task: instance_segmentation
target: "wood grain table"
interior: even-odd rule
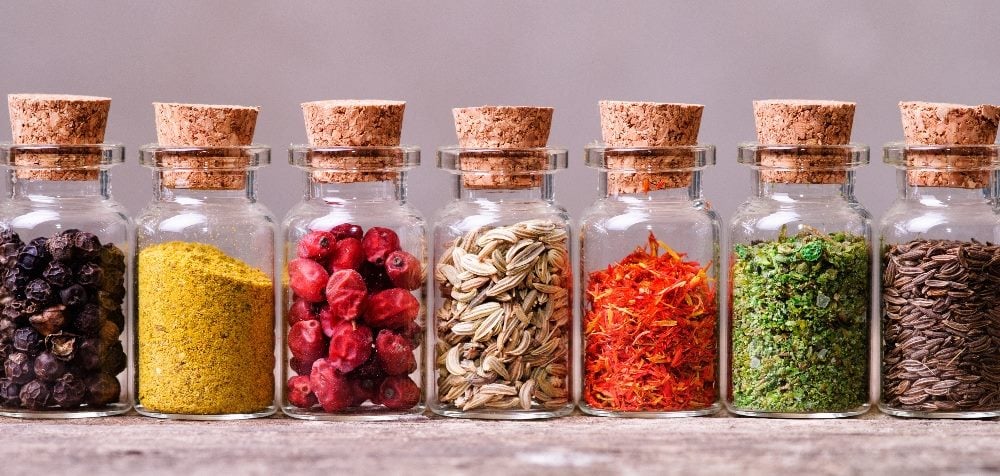
[[[95,475],[171,474],[220,476],[234,474],[410,475],[449,474],[500,475],[567,474],[979,474],[1000,472],[1000,425],[997,421],[901,420],[871,412],[863,417],[844,420],[773,420],[738,418],[727,416],[657,420],[596,418],[577,415],[557,420],[528,422],[462,420],[421,417],[401,422],[305,422],[282,417],[236,422],[191,422],[163,421],[134,416],[68,421],[0,419],[4,444],[0,448],[0,471],[5,475],[47,476],[56,474]]]

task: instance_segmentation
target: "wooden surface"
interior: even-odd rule
[[[724,416],[662,420],[614,419],[578,416],[544,422],[504,422],[425,418],[404,422],[355,423],[305,422],[280,417],[242,422],[170,422],[132,416],[72,421],[52,421],[0,419],[4,443],[0,448],[0,466],[4,475],[103,474],[182,474],[186,475],[273,474],[375,475],[470,474],[720,474],[980,474],[1000,471],[1000,428],[997,421],[939,421],[895,419],[872,412],[857,419],[812,421],[751,419]]]

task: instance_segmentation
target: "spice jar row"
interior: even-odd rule
[[[547,147],[552,108],[487,106],[454,110],[458,146],[438,149],[438,166],[455,174],[455,196],[429,226],[406,201],[406,172],[420,163],[419,149],[399,144],[405,103],[392,101],[321,101],[302,104],[309,145],[291,147],[288,160],[306,174],[306,193],[280,226],[256,198],[257,169],[270,161],[270,148],[252,144],[257,108],[155,103],[157,143],[141,148],[140,161],[154,170],[154,199],[132,223],[109,193],[108,169],[124,159],[123,147],[102,143],[110,99],[78,96],[11,95],[13,143],[0,149],[13,189],[0,214],[2,284],[0,414],[33,417],[75,417],[120,414],[132,407],[145,416],[190,419],[237,419],[283,413],[302,419],[393,419],[430,410],[444,416],[505,419],[555,418],[573,411],[573,368],[579,366],[580,409],[592,415],[661,417],[706,415],[725,407],[738,415],[771,417],[843,417],[862,413],[870,407],[871,287],[881,288],[881,410],[902,417],[979,417],[1000,415],[995,283],[1000,277],[995,185],[997,108],[903,102],[904,143],[887,145],[884,161],[900,168],[900,197],[883,220],[876,251],[870,216],[853,196],[854,169],[868,162],[868,147],[850,143],[854,104],[829,101],[759,101],[754,103],[758,141],[739,147],[739,161],[753,168],[754,192],[730,222],[729,283],[721,282],[721,221],[701,193],[703,169],[715,163],[715,148],[697,142],[703,108],[699,105],[601,101],[602,142],[586,147],[585,162],[600,172],[600,195],[580,221],[581,349],[573,349],[572,227],[566,210],[554,201],[552,174],[568,166],[568,151]]]

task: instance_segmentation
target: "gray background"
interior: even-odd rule
[[[597,193],[597,173],[582,165],[582,146],[600,137],[597,100],[615,99],[705,103],[700,140],[718,145],[718,165],[705,175],[705,193],[726,219],[749,192],[749,171],[735,163],[735,143],[753,138],[752,100],[766,98],[820,98],[857,101],[854,140],[874,146],[873,163],[858,174],[859,199],[878,216],[895,196],[894,172],[881,163],[879,146],[902,136],[896,103],[902,99],[971,103],[1000,102],[1000,4],[993,1],[840,1],[678,2],[642,1],[607,3],[569,1],[281,2],[251,1],[205,2],[6,2],[0,9],[0,93],[34,92],[100,95],[113,97],[107,139],[127,144],[129,162],[113,172],[114,196],[135,213],[151,198],[150,172],[137,165],[137,146],[155,141],[151,101],[260,105],[256,141],[274,147],[274,164],[262,172],[260,198],[280,217],[302,196],[302,174],[287,164],[285,146],[305,141],[299,102],[349,97],[407,100],[403,140],[424,149],[424,164],[410,176],[411,201],[428,216],[451,196],[452,176],[434,168],[434,148],[455,142],[450,108],[490,103],[548,105],[556,109],[550,144],[572,150],[572,166],[556,178],[556,197],[577,217]],[[10,139],[4,108],[0,138]]]

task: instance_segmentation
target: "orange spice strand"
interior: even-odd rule
[[[675,252],[650,233],[648,246],[639,248],[619,262],[589,274],[586,292],[587,306],[583,326],[585,343],[583,398],[593,408],[612,411],[679,411],[705,409],[717,401],[716,375],[717,347],[717,308],[715,283],[707,274],[707,268],[694,261],[685,261],[686,256]]]

